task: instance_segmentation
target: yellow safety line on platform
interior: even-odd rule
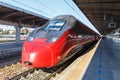
[[[92,58],[101,40],[98,41],[98,42],[93,49],[92,49],[84,55],[76,59],[69,67],[64,70],[66,71],[63,71],[60,75],[56,76],[57,78],[57,80],[82,80],[83,77],[88,67],[88,65],[89,65]]]

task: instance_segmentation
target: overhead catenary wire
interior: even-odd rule
[[[81,17],[81,16],[70,4],[65,0],[64,1],[73,11],[84,20],[83,17]]]
[[[47,14],[49,13],[43,12],[43,11],[32,7],[22,3],[16,0],[11,0],[19,4],[32,9],[42,13],[53,17],[53,15]]]
[[[81,20],[87,21],[85,20],[84,19],[73,7],[65,0],[64,1],[75,13],[83,19]],[[94,26],[95,31],[99,34],[100,34],[96,28]],[[90,24],[89,22],[88,24]],[[91,25],[93,25],[92,23]]]
[[[66,0],[63,1],[75,12],[75,13],[83,19],[81,20],[84,20],[82,16],[70,5]]]
[[[48,9],[52,11],[53,12],[58,13],[56,11],[45,4],[39,0],[36,1],[40,2],[38,3],[44,6]]]

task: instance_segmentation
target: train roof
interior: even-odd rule
[[[63,19],[67,21],[69,21],[73,22],[71,21],[75,22],[75,21],[79,24],[82,29],[83,30],[88,32],[88,34],[98,34],[96,32],[91,29],[79,20],[73,16],[71,15],[61,15],[59,16],[58,16],[52,19],[53,20],[59,19]],[[74,26],[68,26],[72,28]]]

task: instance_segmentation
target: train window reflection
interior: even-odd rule
[[[45,29],[46,30],[57,30],[58,31],[64,26],[65,22],[64,20],[53,20],[55,21],[51,21]]]

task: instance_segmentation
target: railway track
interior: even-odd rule
[[[78,53],[77,56],[76,56],[71,59],[67,61],[63,64],[61,64],[55,67],[47,69],[37,69],[29,68],[24,66],[19,62],[16,63],[9,66],[6,66],[2,68],[0,68],[0,80],[50,80],[50,79],[55,77],[55,75],[60,73],[68,66],[78,57]],[[82,53],[84,53],[82,52],[86,50],[84,50],[79,52]],[[3,61],[2,61],[3,63],[5,62]]]
[[[64,65],[53,73],[52,73],[43,80],[55,80],[54,77],[58,74],[60,73],[65,69],[75,60],[80,56],[85,54],[90,50],[93,48],[97,41],[96,41],[92,43],[87,46],[83,49],[71,59],[69,60],[65,63],[64,64]]]
[[[6,54],[3,50],[2,52],[1,56],[0,54],[0,80],[8,80],[12,77],[17,75],[25,70],[27,70],[27,68],[22,65],[21,62],[21,57],[20,53],[21,55],[20,51],[15,50],[17,51],[13,50],[15,51],[11,54],[12,53],[9,53],[13,51],[8,51],[10,52],[6,51],[7,52]],[[4,55],[2,55],[3,54],[4,52]]]
[[[50,68],[46,69],[33,69],[33,68],[26,71],[18,75],[11,78],[10,80],[50,80],[50,79],[55,77],[55,75],[61,73],[65,68],[66,70],[66,66],[67,68],[78,56],[79,58],[78,53],[77,55],[76,55],[72,58],[68,60],[65,62],[63,63],[65,64],[61,64],[55,67]],[[80,52],[79,54],[85,52],[85,49],[81,51]],[[92,46],[90,45],[87,47],[86,48],[87,50],[88,48],[88,47]]]
[[[56,74],[60,73],[67,67],[72,63],[70,62],[72,62],[74,61],[69,61],[68,63],[67,61],[64,65],[60,65],[62,66],[60,67],[54,72],[47,76],[44,80],[50,80],[50,79],[55,77],[56,75]]]
[[[15,63],[17,64],[13,64],[9,66],[5,66],[5,67],[0,69],[0,80],[8,80],[13,77],[19,74],[24,72],[25,71],[29,69],[29,68],[24,66],[19,62]]]
[[[18,57],[8,58],[0,60],[0,69],[6,67],[4,66],[9,66],[13,64],[17,64],[16,63],[21,61],[21,56],[16,56]]]
[[[69,62],[66,62],[63,66],[63,64],[52,68],[44,69],[35,69],[33,68],[26,71],[20,74],[9,79],[10,80],[48,80],[52,77],[56,75],[58,73],[59,73],[65,69],[71,62],[70,60]]]
[[[25,71],[24,72],[17,75],[9,79],[10,80],[48,80],[52,77],[56,75],[56,74],[61,72],[75,60],[77,56],[73,58],[68,60],[69,61],[64,62],[64,64],[61,64],[51,68],[45,69],[47,68],[40,69],[36,69],[32,68]]]
[[[45,77],[46,79],[46,75],[47,77],[50,73],[42,71],[42,69],[37,69],[31,68],[33,69],[30,69],[18,75],[11,78],[10,80],[44,80]]]

